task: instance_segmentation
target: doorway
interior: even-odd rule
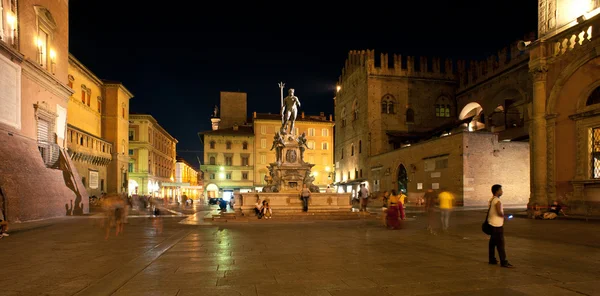
[[[401,163],[398,169],[398,180],[397,178],[398,186],[398,191],[405,194],[407,193],[408,181],[408,177],[406,169],[404,165],[402,164]]]

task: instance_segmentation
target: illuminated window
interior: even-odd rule
[[[600,179],[600,127],[596,127],[591,129],[591,137],[590,141],[591,147],[590,146],[591,154],[591,177],[594,179]]]
[[[385,114],[394,114],[395,112],[395,108],[394,110],[395,104],[395,100],[393,96],[389,94],[388,94],[384,96],[381,101],[381,112]]]
[[[308,136],[315,136],[315,129],[313,128],[309,128],[308,131]]]
[[[81,86],[81,99],[83,104],[87,103],[86,102],[86,99],[87,89],[85,85],[83,83]]]
[[[328,136],[328,130],[327,128],[323,128],[321,133],[323,137],[324,136]]]
[[[442,96],[437,99],[435,106],[435,113],[436,117],[445,118],[449,118],[451,113],[451,104],[450,99],[445,96]]]

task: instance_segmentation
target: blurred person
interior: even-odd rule
[[[360,202],[361,208],[360,206],[360,211],[367,211],[368,200],[369,196],[369,192],[364,183],[363,182],[360,186],[359,195]]]
[[[387,227],[387,219],[388,201],[390,196],[390,192],[388,192],[387,190],[383,192],[382,205],[382,210],[383,214],[382,216],[383,222],[382,220],[383,225]]]
[[[6,220],[4,213],[4,196],[2,191],[0,187],[0,238],[2,238],[10,235],[7,233],[8,229],[8,223]]]
[[[498,184],[494,184],[491,189],[493,196],[489,201],[489,212],[487,221],[492,227],[492,235],[491,233],[488,246],[489,254],[489,264],[497,264],[498,262],[495,256],[495,250],[497,249],[500,259],[501,267],[511,268],[514,266],[508,262],[506,258],[504,235],[503,227],[504,221],[504,216],[503,207],[500,198],[503,193],[502,186]]]
[[[401,210],[402,206],[401,199],[401,195],[398,195],[395,189],[393,189],[387,203],[386,222],[388,229],[397,229],[400,227],[399,222],[401,215]]]
[[[405,203],[408,202],[408,198],[407,197],[403,192],[402,190],[401,190],[398,195],[399,196],[400,206],[399,204],[400,214],[401,220],[405,220]]]
[[[455,198],[453,194],[446,190],[442,190],[442,191],[438,196],[439,201],[439,205],[441,216],[442,229],[445,233],[449,228],[450,214],[452,210],[454,201]]]
[[[303,207],[303,211],[306,212],[308,211],[309,198],[311,197],[311,193],[309,189],[306,184],[303,184],[303,186],[301,190],[301,198]]]
[[[428,224],[427,229],[430,233],[434,233],[433,227],[435,216],[435,212],[434,210],[437,197],[436,194],[433,189],[428,189],[424,195],[425,205],[425,209],[427,216],[428,220]]]
[[[262,209],[263,217],[266,219],[271,219],[272,215],[272,209],[269,204],[266,200],[264,200]]]

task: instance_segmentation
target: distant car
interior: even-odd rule
[[[220,199],[221,198],[209,198],[209,202],[208,200],[209,205],[216,205]]]

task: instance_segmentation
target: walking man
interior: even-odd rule
[[[494,184],[491,189],[493,196],[490,200],[490,208],[487,222],[493,227],[489,242],[489,264],[497,264],[498,262],[495,256],[495,249],[497,249],[500,258],[500,262],[502,267],[510,268],[514,267],[506,259],[504,235],[503,230],[504,216],[503,207],[500,198],[503,193],[502,186],[498,184]]]
[[[442,231],[446,232],[448,230],[449,226],[450,214],[452,210],[453,204],[455,198],[453,194],[448,191],[444,190],[439,194],[439,206],[441,215]]]
[[[430,233],[434,233],[433,227],[434,221],[434,208],[437,196],[433,190],[434,189],[428,189],[425,194],[424,196],[425,202],[425,209],[427,214],[428,220],[428,225],[427,229]]]
[[[360,193],[361,211],[367,211],[367,206],[368,202],[369,192],[364,183],[360,185],[362,186],[361,187],[359,193]]]

